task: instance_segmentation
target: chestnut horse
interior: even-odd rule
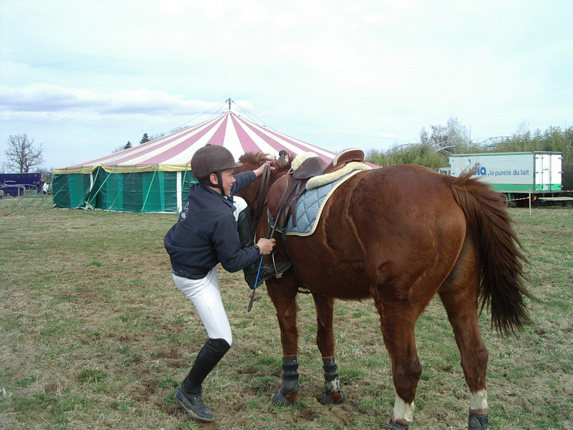
[[[313,234],[306,237],[276,234],[276,260],[292,260],[292,267],[280,278],[267,280],[267,291],[277,311],[283,351],[283,383],[272,399],[275,405],[287,405],[295,402],[300,387],[298,381],[298,341],[296,296],[302,287],[312,292],[317,312],[317,344],[323,358],[325,386],[321,404],[335,404],[344,401],[334,356],[333,299],[358,300],[372,297],[379,314],[384,343],[391,359],[396,396],[388,429],[406,429],[413,418],[416,389],[422,370],[415,343],[415,324],[434,295],[438,294],[447,312],[461,356],[461,363],[469,390],[469,429],[487,429],[486,369],[488,353],[480,335],[478,316],[484,306],[490,309],[493,326],[501,333],[513,332],[529,322],[524,296],[533,298],[522,285],[524,256],[502,196],[469,174],[456,178],[439,174],[429,169],[414,165],[401,165],[363,171],[352,176],[338,187],[324,206],[321,217]],[[255,197],[261,178],[240,194],[250,203],[252,213],[266,213],[261,206],[265,199]],[[265,161],[265,155],[248,153],[239,160],[244,164],[238,171],[255,169]],[[266,216],[261,216],[256,226],[257,236],[265,236],[269,222]],[[286,174],[291,162],[286,166],[274,165],[271,182]]]

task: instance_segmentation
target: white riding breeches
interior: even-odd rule
[[[190,279],[173,275],[174,281],[178,289],[182,291],[184,295],[192,301],[204,325],[210,339],[224,339],[231,347],[232,343],[232,336],[230,324],[227,317],[221,297],[217,275],[217,266],[210,270],[204,278],[197,280]],[[233,213],[236,221],[238,220],[239,213],[248,208],[248,206],[245,200],[240,197],[234,197],[233,202],[235,209]]]
[[[223,339],[230,345],[232,345],[232,336],[230,324],[226,314],[220,293],[217,275],[217,267],[213,267],[204,278],[197,280],[172,275],[177,288],[181,290],[186,297],[190,299],[197,310],[210,339]]]

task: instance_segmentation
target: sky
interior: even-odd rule
[[[204,121],[226,109],[225,100],[233,99],[233,110],[275,130],[336,152],[346,148],[386,150],[395,146],[419,141],[420,131],[456,118],[473,141],[511,135],[524,128],[543,131],[550,127],[573,127],[573,1],[567,0],[434,0],[281,0],[0,0],[0,167],[5,162],[8,137],[23,134],[43,149],[45,169],[63,167],[104,156],[127,143],[138,144],[145,132],[151,137],[166,134],[178,127]]]

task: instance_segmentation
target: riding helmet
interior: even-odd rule
[[[229,150],[221,146],[208,144],[197,151],[193,156],[191,160],[191,168],[194,177],[199,180],[206,179],[212,173],[220,172],[224,170],[236,168],[242,166],[242,163],[237,163]]]

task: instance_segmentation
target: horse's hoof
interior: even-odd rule
[[[280,391],[275,394],[274,394],[272,398],[272,402],[274,406],[290,406],[294,405],[296,400],[297,394],[296,392],[286,394],[286,395],[281,392],[283,391]]]
[[[396,422],[394,422],[391,420],[390,419],[387,429],[390,430],[409,430],[409,426],[407,425]]]
[[[319,402],[323,405],[333,405],[340,404],[344,403],[346,399],[344,394],[341,390],[336,392],[332,392],[328,394],[324,393],[323,393],[321,399],[320,397]]]

